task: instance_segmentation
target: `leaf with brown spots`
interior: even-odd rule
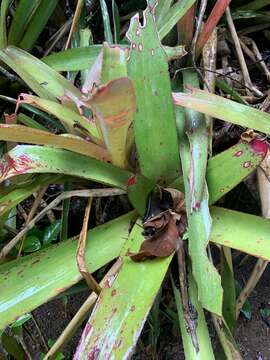
[[[170,255],[177,249],[179,236],[178,229],[175,221],[173,217],[169,215],[168,223],[162,231],[151,237],[145,240],[141,246],[140,251],[136,254],[130,254],[131,259],[136,262],[142,261],[148,258],[159,257],[165,257]]]
[[[180,235],[181,237],[186,229],[187,224],[185,210],[184,196],[180,191],[173,189],[163,189],[158,187],[149,193],[148,200],[147,209],[143,226],[144,226],[144,230],[143,235],[145,236],[145,240],[142,244],[138,253],[128,253],[132,260],[136,262],[142,261],[148,258],[159,257],[165,257],[170,255],[177,249]],[[156,213],[160,209],[166,210]],[[167,206],[167,210],[163,208]],[[171,203],[171,209],[169,207]]]

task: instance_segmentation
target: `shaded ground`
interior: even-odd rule
[[[247,320],[241,315],[235,334],[235,338],[238,344],[244,360],[270,360],[270,345],[269,330],[267,326],[261,319],[259,309],[261,303],[270,303],[270,267],[268,267],[262,277],[257,287],[250,297],[250,301],[252,306],[252,316],[251,320]],[[40,307],[34,311],[34,315],[44,336],[45,340],[51,339],[56,340],[88,295],[87,290],[79,295],[69,296],[67,300],[60,299],[54,300]],[[184,359],[183,346],[179,343],[177,329],[169,324],[161,327],[161,337],[162,341],[158,344],[158,354],[153,357],[150,345],[138,345],[138,349],[134,359],[158,359],[162,360],[177,359]],[[236,268],[236,276],[239,281],[243,283],[247,280],[252,269],[255,263],[255,259],[250,257],[239,271]],[[64,351],[65,359],[72,359],[72,355],[76,349],[81,334],[82,328],[73,338],[71,342],[66,347]],[[39,359],[39,355],[42,351],[42,347],[31,341],[28,335],[24,338],[28,344],[30,340],[33,351],[34,359]],[[35,329],[34,325],[29,322],[27,328],[38,341],[41,342]],[[213,329],[211,328],[210,333],[213,338],[213,343],[217,343]]]

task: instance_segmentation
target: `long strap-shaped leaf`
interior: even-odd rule
[[[131,234],[121,253],[124,257],[123,265],[112,287],[103,291],[84,331],[81,343],[74,358],[82,360],[95,355],[94,359],[101,359],[113,357],[121,359],[131,354],[160,285],[170,263],[171,257],[163,259],[149,260],[143,263],[134,263],[125,255],[128,250],[137,251],[142,241],[141,230],[136,224]],[[214,207],[211,211],[213,222],[212,233],[210,241],[228,246],[232,246],[236,249],[249,253],[255,256],[261,256],[265,259],[270,259],[270,222],[260,217]],[[209,283],[209,277],[205,280]]]
[[[10,46],[5,49],[0,49],[0,59],[15,71],[36,94],[43,98],[56,101],[57,99],[62,101],[67,104],[72,102],[71,99],[79,99],[81,95],[79,90],[70,82],[61,75],[40,60],[24,51],[13,46]]]
[[[42,0],[35,0],[31,1],[25,0],[21,0],[16,8],[16,10],[9,30],[8,41],[9,45],[15,45],[19,44],[31,16],[35,11],[41,1]]]
[[[263,141],[256,140],[255,142],[249,143],[240,143],[215,156],[208,161],[207,175],[207,179],[210,195],[209,203],[213,204],[232,189],[254,170],[260,163],[266,154],[267,146]],[[130,178],[129,181],[128,191],[130,200],[139,213],[142,215],[144,214],[147,195],[155,184],[142,177],[137,175]],[[15,206],[21,201],[31,195],[35,188],[39,186],[39,180],[29,187],[19,188],[14,191],[14,195],[9,194],[1,198],[0,205],[0,215]],[[183,183],[181,179],[178,179],[169,186],[183,190]],[[46,162],[42,162],[47,169],[35,168],[34,172],[43,172],[48,170]],[[17,169],[22,173],[32,171],[28,168],[25,169],[21,167]],[[25,148],[31,154],[31,148],[26,146]],[[39,151],[47,153],[46,147]],[[53,148],[48,152],[55,155]],[[60,171],[54,168],[53,172]],[[221,167],[223,172],[218,172]],[[81,176],[80,171],[76,176]],[[56,181],[52,177],[51,182]],[[7,172],[5,176],[10,176]],[[18,135],[14,134],[15,138]]]
[[[198,293],[196,283],[191,273],[190,265],[189,268],[188,286],[189,294],[189,299],[193,308],[197,311],[196,328],[196,332],[198,343],[199,350],[197,353],[191,340],[191,338],[187,328],[184,313],[180,292],[173,282],[173,290],[175,298],[176,305],[180,326],[183,345],[185,353],[185,357],[190,360],[214,360],[214,356],[210,338],[207,326],[203,309],[198,299]]]
[[[135,139],[141,171],[143,175],[152,180],[162,179],[163,180],[176,178],[179,174],[179,160],[174,110],[171,98],[171,91],[166,56],[160,42],[154,19],[153,10],[149,6],[144,12],[143,26],[140,24],[139,15],[135,15],[131,20],[130,27],[126,35],[130,41],[131,45],[130,57],[128,65],[128,73],[132,80],[135,89],[137,104],[137,110],[134,119],[134,127]]]
[[[127,76],[127,68],[125,51],[118,46],[110,46],[104,42],[103,49],[102,66],[100,79],[103,85],[94,92],[87,103],[91,108],[93,112],[93,116],[95,123],[99,128],[102,134],[104,142],[111,155],[113,164],[123,168],[128,167],[128,161],[126,151],[126,142],[128,130],[131,124],[136,107],[135,93],[132,82]]]
[[[83,155],[74,153],[70,151],[39,146],[25,145],[18,145],[4,156],[0,162],[0,182],[13,176],[29,173],[50,173],[70,175],[79,177],[95,181],[112,186],[126,189],[127,183],[132,174],[128,171],[116,167],[110,164],[87,157]]]
[[[76,260],[76,255],[77,241],[68,241],[48,248],[39,252],[0,266],[0,330],[13,321],[21,314],[28,312],[55,296],[79,281],[82,277],[77,267]],[[88,267],[91,272],[95,271],[118,256],[129,232],[130,224],[136,214],[132,212],[94,229],[89,232],[85,257]]]
[[[80,137],[68,134],[57,135],[48,132],[27,127],[27,126],[18,125],[0,124],[0,139],[5,141],[20,142],[31,144],[46,145],[50,145],[54,147],[68,150],[97,159],[103,161],[110,161],[110,155],[107,150],[102,147],[95,144],[89,142]]]
[[[260,111],[249,106],[244,105],[207,92],[196,88],[188,87],[188,93],[173,93],[174,104],[192,109],[222,120],[238,125],[251,128],[265,133],[270,135],[270,116],[268,113]]]
[[[43,30],[45,26],[53,12],[59,0],[42,0],[34,14],[31,18],[26,31],[24,35],[20,44],[20,48],[30,51],[33,47],[36,41]]]
[[[54,53],[43,58],[42,61],[57,71],[72,71],[87,70],[91,68],[99,54],[102,49],[102,45],[92,45],[88,47],[71,48],[60,52]]]
[[[0,327],[12,322],[15,318],[33,309],[57,294],[74,283],[73,273],[64,271],[67,265],[68,270],[76,260],[74,256],[76,245],[73,247],[66,246],[66,242],[57,246],[53,246],[46,250],[47,256],[43,256],[38,253],[5,265],[0,266],[0,279],[6,280],[6,288],[10,290],[8,294],[4,291],[0,293],[0,304],[5,304],[5,317],[0,317],[3,322]],[[231,246],[239,249],[245,252],[251,252],[250,244],[259,245],[256,242],[260,236],[260,251],[259,256],[264,254],[264,249],[268,249],[269,242],[270,226],[268,221],[261,218],[217,208],[213,208],[212,215],[213,219],[212,240],[215,242],[227,241],[226,246]],[[231,172],[230,187],[232,188],[242,180],[237,175],[246,158],[242,159],[239,153],[250,155],[250,160],[257,159],[258,163],[260,159],[252,152],[249,153],[249,146],[246,144],[240,144],[235,147],[227,151],[232,155],[226,156],[227,152],[222,153],[217,159],[213,158],[208,163],[217,161],[216,165],[223,165],[223,171],[218,174],[219,179],[224,178],[224,183],[215,181],[215,172],[213,172],[209,186],[211,193],[216,194],[213,199],[217,200],[224,195],[224,184],[227,184],[227,173]],[[229,232],[225,234],[219,231],[219,225],[222,229],[222,218],[227,215],[234,219],[231,221],[227,216]],[[122,247],[125,235],[121,235],[119,228],[115,231],[120,235],[117,239],[117,244]],[[16,193],[19,199],[24,198],[32,192],[30,187],[26,195],[18,190]],[[98,250],[104,253],[112,251],[107,247],[99,247]],[[47,257],[49,257],[53,264],[59,264],[56,266],[47,267]],[[32,274],[40,274],[42,283],[36,281],[36,277]],[[110,229],[109,224],[105,224],[106,233],[110,235]],[[240,223],[238,215],[242,225],[243,236],[241,236],[242,231],[236,232],[239,227]],[[247,172],[242,174],[243,178],[253,169],[247,167]],[[270,249],[265,252],[268,260],[270,260]],[[10,299],[22,299],[20,307],[17,302]],[[262,238],[259,234],[256,229],[263,229]],[[145,188],[147,194],[147,184],[142,183],[142,189]],[[258,256],[255,247],[251,254]],[[26,273],[20,272],[28,268],[32,270]],[[134,277],[141,275],[135,271]],[[23,275],[18,283],[18,276]],[[146,265],[151,266],[151,260]],[[254,161],[253,165],[255,168],[256,164]],[[115,249],[113,243],[111,248]],[[121,248],[117,247],[119,253]],[[132,181],[136,183],[136,178]],[[251,242],[246,242],[248,238]],[[79,281],[79,276],[75,278]],[[231,166],[230,159],[233,161]],[[161,270],[165,273],[166,269]],[[46,271],[42,271],[45,267]],[[141,184],[139,179],[138,184]]]
[[[168,10],[166,14],[158,19],[158,23],[157,24],[160,38],[163,39],[177,23],[186,13],[189,9],[195,2],[195,0],[183,0],[177,2]]]
[[[53,115],[59,119],[65,128],[69,129],[69,133],[74,133],[83,131],[83,133],[86,137],[88,135],[94,142],[99,143],[101,142],[100,135],[96,126],[94,122],[89,120],[83,116],[79,115],[78,113],[66,106],[54,101],[49,100],[35,96],[27,94],[20,94],[20,103],[30,104],[39,109],[42,109],[48,113]]]
[[[86,70],[90,69],[95,62],[99,54],[102,49],[102,45],[91,45],[88,47],[83,47],[73,48],[46,56],[41,60],[44,62],[55,70],[60,71],[75,71]],[[167,60],[172,60],[172,55],[175,59],[176,53],[178,58],[185,55],[186,53],[183,46],[179,46],[173,47],[163,46],[167,56]],[[125,45],[117,45],[122,49],[126,51],[126,54],[128,54],[129,46]]]
[[[0,48],[2,48],[7,46],[7,30],[6,26],[7,26],[6,22],[6,18],[10,2],[12,1],[10,0],[2,0],[0,10]]]
[[[154,260],[143,263],[135,263],[125,254],[129,251],[138,251],[140,245],[144,239],[141,233],[141,226],[135,225],[125,245],[121,251],[123,258],[123,265],[118,275],[111,288],[104,289],[94,309],[82,336],[80,344],[75,355],[74,359],[81,360],[92,358],[99,360],[108,358],[125,359],[130,357],[150,309],[164,277],[168,266],[171,260],[171,256],[167,258]]]
[[[270,255],[270,236],[269,229],[270,223],[269,221],[257,216],[243,213],[227,209],[223,209],[218,207],[214,207],[211,209],[211,213],[213,220],[213,227],[211,235],[211,241],[218,244],[233,248],[238,250],[269,261]]]
[[[77,242],[71,241],[52,246],[42,251],[0,266],[0,285],[1,289],[0,298],[0,328],[2,328],[24,313],[31,311],[35,308],[79,281],[81,277],[77,269],[75,257]],[[215,243],[222,244],[270,261],[270,225],[269,221],[260,217],[220,208],[213,207],[211,211],[213,221],[212,234],[210,240]],[[101,267],[118,255],[126,240],[130,223],[136,215],[132,212],[90,231],[87,245],[86,260],[91,271],[95,271],[99,267]],[[143,281],[139,271],[145,272],[154,263],[150,260],[133,269],[132,278],[139,278]],[[156,278],[162,279],[167,270],[169,262],[165,260],[155,260],[167,264],[167,268],[154,265],[157,272],[162,271]],[[128,297],[128,293],[124,293],[125,301]],[[118,314],[121,319],[122,314]],[[142,331],[138,327],[138,332]]]
[[[199,299],[203,307],[212,312],[221,315],[222,313],[222,297],[223,293],[220,276],[213,265],[209,260],[207,255],[206,250],[210,235],[212,222],[208,205],[208,190],[205,178],[207,160],[208,142],[206,123],[203,115],[193,110],[185,109],[185,111],[177,111],[177,118],[179,134],[180,153],[183,172],[188,223],[189,253],[191,257],[193,274],[198,286],[198,293]],[[184,71],[184,84],[190,82],[197,85],[198,81],[196,72]]]

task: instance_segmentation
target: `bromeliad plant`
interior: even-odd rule
[[[107,40],[103,45],[73,49],[49,56],[41,61],[13,45],[0,50],[0,59],[21,77],[36,95],[21,94],[17,103],[17,117],[26,116],[18,112],[20,105],[27,104],[54,116],[63,133],[57,135],[41,128],[36,121],[28,122],[29,126],[12,123],[13,118],[7,116],[7,124],[0,124],[0,139],[9,142],[23,143],[6,152],[0,163],[0,179],[6,185],[0,203],[0,212],[2,223],[20,202],[49,183],[64,182],[67,175],[96,182],[125,191],[135,210],[89,231],[84,257],[90,274],[118,257],[116,269],[102,285],[98,300],[84,331],[74,359],[127,358],[133,351],[146,319],[175,253],[178,258],[180,291],[175,280],[171,277],[185,352],[187,359],[209,359],[214,358],[203,309],[210,311],[224,351],[228,359],[241,358],[232,334],[236,321],[234,280],[230,248],[239,250],[266,260],[270,259],[269,224],[264,218],[212,206],[216,202],[255,170],[266,156],[268,149],[267,143],[255,134],[249,141],[243,141],[221,153],[208,159],[210,136],[206,115],[259,131],[270,135],[270,116],[252,108],[200,90],[197,73],[190,70],[183,71],[183,76],[173,84],[175,90],[172,94],[167,62],[175,58],[179,62],[186,53],[183,46],[172,48],[160,44],[179,20],[186,26],[186,13],[195,13],[194,0],[176,1],[149,1],[141,23],[138,14],[132,18],[126,36],[128,43],[124,45],[112,45],[105,2],[102,2]],[[0,328],[4,328],[20,316],[29,312],[79,281],[82,277],[76,265],[76,242],[69,240],[7,263],[7,255],[22,238],[20,233],[2,247],[0,273]],[[218,1],[207,22],[207,26],[200,36],[197,51],[198,56],[216,24],[229,2]],[[56,71],[84,71],[91,64],[81,91]],[[209,242],[216,244],[220,250],[221,272],[217,272],[210,255]],[[29,175],[15,186],[5,181],[23,173]],[[22,230],[25,235],[40,217],[40,213]],[[186,39],[188,49],[193,35],[192,29]],[[58,342],[50,351],[47,358],[59,347]],[[139,220],[145,215],[142,225],[145,229],[143,235]],[[97,296],[92,294],[89,301],[92,305]],[[90,191],[83,196],[95,196]],[[114,11],[114,25],[118,21]],[[29,174],[40,174],[32,179]],[[134,143],[136,158],[134,162]]]

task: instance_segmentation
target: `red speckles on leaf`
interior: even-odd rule
[[[254,139],[254,140],[250,142],[250,146],[255,153],[259,155],[262,155],[263,159],[266,155],[269,147],[267,142],[264,140],[258,139]]]
[[[252,165],[251,161],[246,161],[245,163],[244,161],[243,167],[246,168],[250,168]]]
[[[86,336],[88,333],[89,333],[92,328],[93,328],[91,324],[87,323],[84,330]]]
[[[88,360],[96,360],[98,355],[100,351],[100,349],[96,346],[94,346],[91,350],[88,355]]]
[[[12,176],[22,174],[33,168],[34,167],[29,164],[32,163],[32,159],[26,155],[24,154],[21,155],[16,158],[12,158],[10,155],[6,154],[0,163],[0,177],[4,179]]]
[[[4,114],[5,123],[8,124],[12,124],[16,123],[16,113],[14,113],[10,115],[6,114]]]
[[[194,208],[197,210],[200,209],[200,203],[198,202],[196,203]]]
[[[242,156],[243,152],[244,151],[241,150],[237,151],[234,155],[235,157],[239,157]]]
[[[130,177],[127,183],[128,186],[132,186],[136,184],[137,181],[136,176],[137,175],[134,175]]]
[[[136,307],[134,306],[136,305],[132,305],[130,309],[131,312],[134,312]]]

